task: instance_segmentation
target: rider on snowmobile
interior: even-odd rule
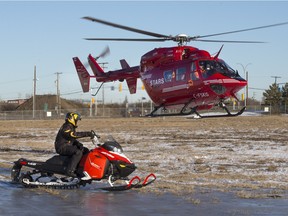
[[[66,172],[67,175],[72,177],[76,177],[75,171],[77,166],[77,165],[81,159],[84,151],[84,154],[86,150],[88,149],[82,146],[84,145],[77,140],[78,138],[87,137],[94,138],[94,133],[90,132],[76,132],[77,124],[78,120],[81,120],[81,115],[78,113],[74,112],[70,112],[68,113],[67,113],[65,118],[65,122],[61,127],[59,130],[55,140],[55,149],[58,154],[65,156],[71,156],[71,159],[67,167]]]

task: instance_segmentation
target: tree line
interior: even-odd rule
[[[270,106],[271,108],[272,113],[276,113],[274,114],[281,113],[286,113],[286,107],[288,104],[288,83],[287,83],[281,87],[276,83],[274,83],[268,87],[270,88],[268,89],[263,92],[264,102],[265,104]]]

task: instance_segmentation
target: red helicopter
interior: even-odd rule
[[[124,59],[120,60],[122,69],[104,72],[97,62],[97,59],[106,55],[109,50],[107,49],[99,56],[95,58],[89,53],[88,62],[95,76],[90,75],[77,56],[73,59],[82,87],[84,93],[90,91],[90,78],[96,78],[96,82],[126,81],[131,94],[136,93],[137,79],[140,78],[149,96],[154,103],[154,110],[146,116],[165,116],[188,115],[195,114],[200,118],[209,117],[236,116],[240,115],[244,112],[245,107],[236,113],[232,114],[224,104],[225,100],[232,97],[238,100],[235,94],[247,85],[247,81],[244,79],[222,59],[218,58],[223,46],[223,45],[215,56],[211,56],[207,51],[185,45],[191,41],[234,43],[264,43],[259,41],[239,41],[213,40],[201,39],[209,37],[235,33],[288,24],[288,22],[245,29],[201,36],[195,36],[191,37],[184,34],[173,36],[165,35],[125,26],[91,17],[83,17],[83,19],[126,30],[154,37],[155,38],[86,38],[86,40],[90,40],[131,41],[160,42],[171,40],[178,43],[178,46],[161,48],[156,48],[148,52],[141,57],[140,65],[131,67]],[[210,109],[215,106],[219,106],[225,110],[227,114],[203,116],[197,111]],[[156,111],[161,109],[165,110],[170,108],[180,108],[180,112],[176,113],[160,113]]]

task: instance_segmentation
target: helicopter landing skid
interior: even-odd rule
[[[203,115],[199,114],[196,110],[195,113],[199,118],[210,118],[225,117],[233,117],[241,115],[244,111],[245,111],[246,107],[243,107],[239,112],[235,113],[232,114],[228,109],[227,107],[220,107],[223,108],[227,113],[228,114],[210,115]]]
[[[190,111],[186,112],[185,113],[186,109],[186,108],[190,102],[183,106],[183,107],[179,113],[170,113],[156,114],[153,113],[157,112],[160,108],[164,108],[162,109],[166,110],[164,106],[159,106],[155,107],[153,111],[149,114],[145,116],[147,117],[154,117],[171,116],[185,116],[190,115],[196,113],[196,111],[197,107],[191,108],[190,107]]]
[[[219,103],[219,107],[220,107],[225,110],[227,114],[211,115],[201,115],[201,114],[197,112],[197,107],[195,107],[191,108],[189,112],[185,112],[186,108],[186,105],[183,107],[179,113],[171,113],[157,114],[153,114],[161,108],[164,106],[159,106],[154,108],[154,110],[149,114],[145,116],[148,117],[156,117],[175,116],[185,116],[189,115],[196,114],[198,118],[207,118],[226,117],[233,117],[241,115],[244,111],[245,111],[246,107],[243,107],[239,112],[235,113],[231,113],[224,103]]]

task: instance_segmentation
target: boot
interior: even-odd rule
[[[75,178],[78,176],[74,173],[75,172],[71,170],[67,170],[66,173],[66,175],[71,177]]]

